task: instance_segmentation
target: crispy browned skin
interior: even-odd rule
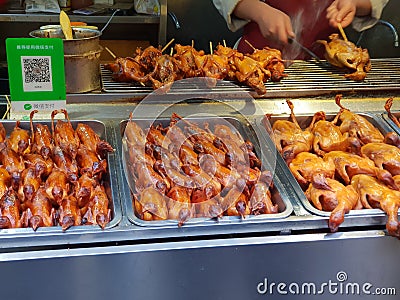
[[[166,86],[166,92],[170,85],[176,80],[182,79],[183,77],[180,70],[179,61],[169,55],[165,54],[158,57],[155,62],[156,64],[153,71],[149,74],[149,78],[152,83],[154,89],[158,89]]]
[[[3,167],[0,167],[0,198],[5,194],[10,186],[11,182],[11,177],[7,170]]]
[[[222,209],[227,212],[225,213],[229,216],[240,216],[245,219],[245,216],[250,214],[250,208],[248,202],[248,200],[244,194],[235,186],[233,186],[223,198],[222,196],[221,205]]]
[[[395,146],[382,143],[368,143],[361,148],[361,153],[363,157],[367,157],[373,161],[378,168],[388,170],[393,176],[400,175],[400,149]]]
[[[55,146],[53,149],[53,160],[55,164],[58,168],[66,173],[70,182],[74,182],[78,179],[79,171],[78,165],[76,159],[73,159],[69,156],[64,154],[62,150],[59,146]]]
[[[62,200],[66,198],[69,193],[70,187],[67,177],[67,175],[64,171],[55,168],[49,176],[46,181],[44,185],[45,192],[46,192],[49,199],[54,205],[59,206]]]
[[[17,121],[15,127],[6,141],[7,144],[12,150],[20,155],[22,155],[30,152],[30,145],[31,143],[29,133],[28,131],[23,129],[19,127],[21,121]]]
[[[45,125],[38,123],[34,127],[33,122],[33,118],[34,114],[38,112],[37,110],[33,110],[30,115],[31,138],[32,142],[32,152],[38,154],[42,155],[44,159],[48,159],[51,155],[54,144],[53,143],[53,139],[51,135],[50,131],[47,125]]]
[[[37,191],[34,196],[31,200],[26,202],[25,205],[27,208],[26,212],[26,216],[27,224],[35,230],[40,227],[48,227],[54,225],[55,211],[51,204],[45,189],[41,187]]]
[[[100,139],[100,138],[89,125],[81,123],[78,123],[75,131],[76,131],[81,143],[87,147],[88,149],[94,153],[96,153],[99,157],[103,158],[105,157],[107,153],[112,152],[114,151],[113,147],[107,142],[103,140]]]
[[[168,215],[167,198],[157,190],[152,187],[148,187],[141,192],[140,197],[140,201],[136,201],[137,212],[143,220],[164,220],[168,219]]]
[[[317,122],[312,122],[309,127],[314,136],[313,143],[313,148],[315,153],[322,156],[327,152],[333,151],[335,150],[346,151],[358,154],[360,150],[361,144],[359,140],[355,137],[350,137],[348,132],[342,133],[339,127],[336,125],[343,110],[341,110],[331,122],[325,120],[325,112],[319,112],[315,114],[319,116],[312,119]]]
[[[330,64],[339,68],[344,68],[349,70],[350,74],[346,74],[345,77],[356,81],[360,81],[364,80],[371,68],[371,64],[369,54],[367,49],[363,49],[359,47],[356,47],[354,43],[340,39],[339,35],[337,33],[329,35],[330,41],[320,40],[316,42],[323,44],[325,47],[325,57]]]
[[[124,133],[124,135],[126,138],[128,143],[133,146],[140,146],[144,147],[146,143],[146,136],[142,129],[137,123],[132,120],[132,114],[131,112],[129,120],[126,125]]]
[[[30,153],[23,156],[25,163],[27,167],[33,167],[38,175],[44,178],[48,178],[47,177],[51,172],[53,168],[54,164],[51,158],[49,156],[46,160],[42,155],[34,153]]]
[[[344,220],[344,215],[350,211],[351,209],[362,208],[361,202],[359,200],[359,196],[355,190],[351,185],[345,186],[339,182],[331,178],[326,178],[322,175],[319,174],[314,176],[312,181],[305,193],[310,202],[312,202],[317,209],[327,211],[331,211],[329,222],[329,227],[332,232],[336,232]]]
[[[175,59],[179,61],[180,68],[182,73],[184,73],[184,77],[189,78],[193,77],[200,76],[201,72],[197,69],[195,58],[204,55],[204,50],[198,51],[193,47],[189,45],[185,45],[175,44],[174,48],[176,52],[173,56],[174,56]]]
[[[58,211],[59,213],[59,223],[61,226],[63,231],[64,231],[73,226],[81,225],[81,213],[79,208],[77,199],[74,196],[70,195],[69,196],[62,200]]]
[[[42,181],[39,175],[33,167],[29,167],[24,170],[21,174],[21,180],[19,185],[18,194],[19,199],[23,202],[28,201],[30,201],[34,195],[41,185]]]
[[[233,60],[236,69],[235,76],[239,82],[243,82],[254,89],[259,95],[264,95],[266,92],[266,88],[264,83],[271,77],[271,72],[263,67],[259,62],[252,58],[248,56],[239,57],[235,56]]]
[[[61,111],[56,110],[52,112],[51,116],[52,120],[52,124],[53,138],[56,146],[60,147],[62,151],[72,159],[75,159],[77,151],[79,147],[80,143],[79,137],[73,128],[68,115],[67,111],[63,109],[59,110]],[[57,121],[56,125],[54,125],[54,117],[59,113],[63,113],[65,117],[66,121],[58,120]]]
[[[164,127],[160,124],[154,125],[147,129],[145,140],[141,139],[143,130],[130,119],[132,131],[129,138],[124,139],[129,160],[127,164],[133,181],[133,202],[136,216],[146,221],[170,219],[176,219],[181,227],[189,218],[198,217],[217,218],[223,215],[239,216],[244,217],[249,214],[270,213],[276,213],[278,209],[271,199],[271,194],[269,189],[272,185],[272,175],[260,171],[261,161],[257,157],[252,143],[244,140],[234,129],[222,124],[213,124],[211,128],[206,122],[201,126],[195,122],[189,121],[174,113],[171,118],[169,126]],[[259,186],[254,187],[253,206],[253,212],[250,208],[249,201],[252,187],[260,181]],[[133,131],[138,132],[139,140],[133,135]],[[143,148],[140,152],[137,147]],[[223,189],[223,198],[221,194]]]
[[[12,188],[9,188],[3,195],[0,200],[0,229],[9,228],[18,228],[22,227],[21,219],[20,214],[20,202],[16,194]]]
[[[135,186],[136,190],[140,193],[145,189],[149,187],[153,187],[164,194],[169,188],[169,182],[163,179],[163,177],[158,173],[148,164],[144,162],[138,162],[134,164],[133,169],[131,172],[136,178]]]
[[[380,131],[364,117],[358,114],[352,112],[347,109],[341,105],[341,95],[337,95],[335,98],[336,104],[343,110],[339,118],[341,122],[340,127],[340,131],[343,133],[348,132],[349,136],[353,136],[357,138],[364,144],[375,142],[383,142],[384,137]]]
[[[195,216],[195,212],[194,205],[191,204],[191,196],[192,190],[178,185],[174,185],[169,191],[167,195],[170,199],[168,202],[168,218],[171,219],[178,220],[180,227],[189,219]]]
[[[346,184],[350,183],[352,177],[357,174],[367,174],[376,177],[383,182],[388,185],[395,189],[398,189],[394,182],[392,175],[386,170],[376,167],[373,161],[366,157],[362,157],[354,154],[341,151],[333,151],[328,153],[324,157],[324,162],[333,162],[335,166],[336,173]]]
[[[77,197],[79,207],[81,208],[87,205],[87,204],[93,196],[94,190],[97,185],[98,185],[98,181],[91,177],[88,173],[85,173],[80,176],[74,187],[76,199]]]
[[[89,173],[93,178],[93,176],[97,176],[101,178],[102,175],[106,173],[107,169],[107,161],[104,159],[100,160],[96,154],[96,153],[89,150],[86,146],[82,144],[78,149],[76,158],[78,165],[80,174]]]
[[[400,192],[391,189],[379,182],[373,177],[363,174],[355,175],[352,179],[351,184],[358,193],[360,197],[362,203],[365,208],[379,208],[386,212],[388,219],[386,225],[389,234],[393,236],[400,237],[400,227],[398,217],[398,211],[400,203]]]
[[[109,208],[109,200],[102,186],[98,185],[95,189],[92,197],[88,203],[83,209],[84,213],[82,219],[85,224],[95,224],[99,225],[103,230],[111,220],[111,211]]]
[[[298,153],[310,151],[312,148],[313,139],[314,137],[311,131],[307,129],[303,130],[298,123],[294,113],[294,105],[290,100],[286,100],[287,103],[291,111],[291,121],[285,120],[278,120],[273,123],[271,136],[278,150],[282,155],[288,165]],[[266,115],[264,122],[268,122],[270,115]]]
[[[268,69],[271,74],[271,80],[275,82],[280,81],[282,78],[287,77],[287,74],[284,74],[285,67],[282,58],[281,52],[280,50],[267,47],[262,48],[264,49],[255,49],[253,53],[248,56],[259,62],[264,69]]]
[[[114,63],[105,64],[105,68],[111,71],[113,80],[120,82],[130,82],[134,81],[146,83],[149,79],[145,69],[139,62],[135,61],[135,59],[131,57],[127,57],[125,58],[117,58]]]
[[[278,213],[278,206],[272,202],[271,193],[269,189],[269,185],[265,183],[260,181],[253,185],[251,192],[251,196],[249,202],[251,213],[255,215],[264,214]]]
[[[294,176],[303,188],[306,188],[311,181],[314,175],[319,174],[324,174],[325,177],[329,178],[333,178],[335,174],[335,165],[332,160],[324,160],[320,157],[315,154],[308,152],[301,152],[295,157],[289,165],[289,167]]]
[[[13,187],[17,190],[19,185],[21,172],[25,169],[25,165],[24,164],[21,156],[20,156],[14,151],[4,143],[0,143],[0,161],[3,166],[8,172],[11,176],[12,177],[12,181],[11,183]]]

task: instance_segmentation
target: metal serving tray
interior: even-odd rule
[[[273,178],[274,186],[271,190],[272,198],[273,202],[279,206],[279,212],[275,214],[248,215],[244,218],[237,216],[223,216],[217,220],[206,218],[193,218],[185,222],[184,227],[198,224],[209,225],[220,223],[232,224],[241,223],[264,222],[270,220],[277,220],[284,219],[292,214],[293,208],[285,189],[276,174],[273,172],[274,176]],[[222,118],[224,122],[228,122],[235,127],[245,140],[249,140],[253,143],[255,152],[260,159],[261,152],[258,141],[253,130],[238,119],[230,117],[226,117],[220,118],[213,117],[208,119],[194,118],[186,119],[201,126],[206,121],[212,129],[214,124],[218,124],[218,119],[221,123]],[[127,217],[133,223],[140,226],[177,226],[178,220],[147,221],[143,220],[136,216],[133,205],[132,196],[128,199],[124,199],[124,205]],[[140,119],[135,119],[135,122],[143,129],[147,128],[152,124],[152,120]],[[164,118],[155,121],[153,125],[162,124],[164,128],[169,125],[170,119]],[[125,182],[122,186],[125,195],[132,195],[125,177]],[[120,123],[120,131],[121,139],[124,135],[124,131],[128,120],[125,120]],[[267,169],[274,171],[274,166],[263,164],[263,170]],[[268,156],[262,161],[272,161]],[[266,155],[265,151],[262,151],[262,155]]]
[[[390,131],[395,131],[399,136],[400,134],[400,130],[399,126],[396,125],[389,117],[387,113],[382,113],[384,114],[381,114],[382,119],[390,126],[392,130]],[[395,116],[398,120],[400,117],[400,112],[392,112],[393,116]]]
[[[109,207],[111,211],[111,221],[106,226],[104,230],[105,231],[116,226],[121,221],[122,215],[122,211],[118,194],[118,187],[115,174],[116,172],[115,168],[116,164],[115,157],[115,153],[109,153],[107,156],[108,171],[103,184],[109,199]],[[65,235],[81,232],[89,233],[102,232],[103,230],[97,225],[86,225],[72,226],[63,233],[60,225],[47,227],[40,227],[35,231],[31,228],[22,228],[0,229],[0,238],[5,237],[19,236],[37,238],[42,235],[46,235],[46,236],[54,234],[56,235],[61,232]],[[101,121],[93,120],[71,120],[71,123],[75,130],[78,123],[83,123],[89,125],[101,139],[105,140],[111,143],[111,135],[107,132],[106,127]],[[16,121],[8,120],[3,120],[2,123],[8,135],[13,129],[15,127]],[[42,120],[38,121],[33,121],[34,126],[39,123],[48,126],[51,131],[51,121],[47,120]],[[29,121],[20,121],[20,128],[30,130],[30,125]],[[115,144],[111,146],[115,148]]]
[[[306,210],[315,215],[330,217],[331,212],[319,210],[313,206],[307,198],[301,187],[290,170],[277,148],[275,148],[277,155],[277,162],[281,167],[286,178],[290,182],[290,186],[293,188],[295,193]],[[383,135],[391,131],[389,126],[377,115],[370,113],[357,113],[364,117],[378,129],[380,130]],[[386,215],[381,209],[361,209],[359,210],[352,210],[346,215],[345,219],[351,217],[381,217]],[[307,114],[308,115],[296,114],[296,118],[301,128],[306,128],[311,122],[313,115]],[[290,115],[271,116],[270,122],[271,128],[276,120],[291,120]],[[256,121],[266,132],[266,129],[263,123],[264,117]],[[326,114],[326,118],[329,122],[337,115],[335,114]],[[267,133],[268,144],[274,145],[274,143]],[[374,220],[370,219],[372,225],[376,225]]]

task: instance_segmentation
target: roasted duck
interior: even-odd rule
[[[29,132],[19,127],[21,121],[17,121],[15,127],[6,141],[7,145],[16,153],[20,155],[22,155],[30,152],[30,146],[31,142],[29,134]]]
[[[332,232],[336,232],[344,220],[344,215],[353,209],[361,209],[362,207],[357,193],[354,188],[350,185],[345,186],[334,179],[325,177],[321,174],[315,174],[308,188],[305,192],[306,196],[309,200],[317,209],[331,212],[329,220],[329,227]]]
[[[293,111],[294,107],[292,102],[289,100],[286,101],[291,111],[291,121],[285,120],[278,120],[273,124],[271,136],[278,150],[282,155],[288,165],[298,153],[310,151],[312,147],[314,137],[311,131],[307,129],[303,130],[298,123]],[[271,115],[266,115],[264,121],[270,120]]]
[[[21,209],[20,206],[20,202],[16,194],[12,188],[9,188],[3,195],[0,200],[0,229],[11,228],[19,228],[23,226],[22,221],[20,214]]]
[[[333,178],[335,174],[335,163],[331,160],[325,160],[315,154],[308,152],[301,152],[295,157],[289,165],[289,167],[294,176],[302,187],[306,188],[316,174],[322,174],[328,178]]]
[[[262,48],[264,49],[255,49],[253,53],[248,56],[259,62],[264,69],[268,69],[271,74],[271,80],[278,83],[282,78],[287,77],[287,74],[284,74],[285,67],[282,59],[282,55],[280,50],[267,47]]]
[[[52,132],[55,144],[55,145],[60,147],[62,151],[72,159],[75,159],[80,143],[79,137],[73,128],[68,115],[67,111],[63,109],[59,110],[61,111],[56,110],[52,112],[51,116],[52,120]],[[57,121],[56,125],[54,125],[54,117],[59,113],[63,113],[65,117],[66,121],[58,120]]]
[[[25,217],[27,226],[33,227],[31,228],[36,231],[40,227],[46,227],[53,226],[55,222],[55,210],[52,206],[47,194],[44,188],[40,187],[31,200],[26,202],[25,204],[27,208]]]
[[[340,131],[343,133],[348,132],[349,135],[360,139],[361,143],[365,144],[373,142],[384,142],[384,137],[380,131],[364,117],[358,114],[352,112],[346,108],[342,106],[340,102],[342,95],[338,94],[340,95],[336,95],[335,100],[336,104],[342,109],[342,111],[339,117],[341,122],[340,127]]]
[[[394,146],[383,143],[368,143],[361,148],[361,154],[363,157],[367,157],[373,161],[378,168],[388,170],[393,176],[400,175],[400,149]]]
[[[314,117],[312,122],[309,127],[314,136],[313,143],[313,149],[316,154],[323,156],[327,152],[337,150],[346,151],[354,153],[359,153],[361,145],[360,141],[355,137],[349,136],[348,132],[342,133],[339,127],[335,125],[337,123],[342,112],[342,109],[331,122],[326,121],[326,117],[324,112],[320,112],[316,113]]]
[[[330,40],[329,42],[322,40],[318,40],[317,42],[325,46],[325,57],[329,63],[336,67],[349,70],[349,74],[346,74],[345,77],[356,81],[360,81],[364,80],[371,68],[371,64],[369,54],[367,49],[363,49],[359,47],[356,47],[354,43],[341,39],[338,34],[332,34],[329,36]]]
[[[367,174],[373,176],[377,178],[386,184],[396,189],[397,188],[394,182],[392,175],[386,170],[376,167],[374,162],[368,158],[359,156],[354,154],[341,151],[332,151],[324,155],[324,162],[332,162],[335,166],[337,176],[347,184],[349,184],[353,176],[359,174]]]
[[[400,192],[389,188],[383,184],[379,182],[373,177],[363,174],[356,175],[351,179],[351,184],[358,193],[360,197],[362,203],[365,208],[379,208],[386,212],[388,219],[386,225],[389,234],[396,237],[400,238],[400,227],[398,217],[398,211],[400,204]]]
[[[32,146],[32,152],[38,154],[42,155],[44,159],[48,159],[51,155],[54,145],[53,139],[51,135],[50,131],[47,125],[43,125],[39,123],[34,126],[33,123],[33,118],[34,114],[38,112],[37,110],[33,110],[30,115],[31,138]]]

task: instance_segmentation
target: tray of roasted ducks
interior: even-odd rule
[[[114,164],[113,147],[107,142],[108,136],[105,126],[102,122],[93,120],[70,121],[66,110],[54,110],[48,120],[33,120],[37,110],[32,111],[29,121],[21,121],[3,120],[0,125],[0,231],[6,230],[11,233],[58,232],[84,229],[88,230],[107,229],[117,225],[121,218],[122,212],[118,199],[115,177],[110,175]]]
[[[141,226],[164,226],[169,224],[175,226],[188,226],[202,222],[207,224],[249,222],[283,219],[289,216],[293,209],[285,190],[275,174],[272,164],[268,164],[260,154],[260,148],[250,129],[238,119],[230,117],[184,118],[174,113],[170,118],[151,120],[130,118],[121,123],[122,151],[124,158],[124,168],[127,182],[125,195],[131,195],[126,207],[130,221]]]
[[[367,113],[354,113],[343,107],[340,101],[342,95],[336,95],[336,101],[340,109],[338,113],[326,114],[323,110],[312,115],[294,115],[293,111],[294,107],[291,101],[287,100],[292,114],[276,116],[266,114],[261,122],[269,132],[272,140],[280,154],[277,161],[284,167],[295,191],[306,209],[313,214],[321,216],[329,216],[329,229],[333,232],[337,231],[339,226],[348,218],[371,217],[380,217],[385,212],[387,216],[386,228],[389,234],[400,237],[400,227],[398,217],[398,210],[400,203],[400,160],[399,137],[378,115]],[[370,218],[372,226],[378,221]]]

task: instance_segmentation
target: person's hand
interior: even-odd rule
[[[335,0],[327,9],[327,19],[329,20],[329,24],[333,27],[338,27],[338,22],[343,26],[341,27],[346,27],[351,24],[356,14],[357,7],[354,0]]]
[[[290,17],[281,11],[276,9],[261,2],[263,5],[263,11],[260,11],[259,16],[255,21],[258,25],[263,36],[268,39],[272,39],[281,43],[286,44],[288,43],[288,37],[295,37],[292,26]]]

